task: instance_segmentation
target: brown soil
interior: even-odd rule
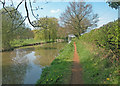
[[[78,63],[80,63],[79,58],[77,51],[76,45],[74,41],[74,56],[73,60],[72,73],[71,84],[83,84],[82,75],[82,68],[80,64]]]

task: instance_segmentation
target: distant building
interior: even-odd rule
[[[74,39],[76,36],[72,34],[69,34],[68,37],[68,43],[70,43],[73,37]]]

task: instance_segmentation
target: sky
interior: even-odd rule
[[[34,9],[39,6],[39,8],[43,8],[41,11],[41,9],[34,11],[35,16],[36,15],[38,14],[40,19],[40,17],[45,17],[47,16],[50,17],[55,17],[59,19],[59,18],[61,14],[62,13],[64,12],[66,8],[69,4],[69,2],[67,1],[62,1],[58,0],[60,1],[58,3],[57,0],[51,1],[46,4],[46,2],[42,1],[38,0],[40,1],[36,1],[36,3],[32,3],[33,9]],[[99,0],[96,2],[88,2],[86,3],[92,4],[93,10],[93,12],[98,14],[99,18],[99,20],[97,28],[101,27],[102,25],[107,24],[107,23],[118,19],[118,10],[113,9],[110,7],[108,5],[104,0]],[[24,8],[24,3],[22,4],[21,5],[18,10],[19,10],[22,15],[25,16],[26,14],[26,12]],[[28,5],[30,16],[31,21],[35,20],[36,19],[32,16],[29,5]],[[29,24],[28,20],[26,20],[25,23],[33,29],[33,27]],[[16,6],[17,6],[17,5],[19,2],[19,0],[13,4]],[[1,10],[2,6],[0,3],[0,8]],[[9,5],[9,3],[5,4],[8,5]]]

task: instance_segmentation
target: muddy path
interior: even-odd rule
[[[74,55],[73,62],[72,71],[71,84],[83,84],[82,75],[82,68],[80,64],[79,57],[77,51],[76,45],[74,41]]]

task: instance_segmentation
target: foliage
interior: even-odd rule
[[[117,9],[118,9],[120,5],[120,1],[116,1],[116,2],[113,0],[108,0],[108,2],[106,3],[108,3],[110,7]]]
[[[83,34],[77,42],[77,50],[80,57],[80,62],[83,66],[83,77],[86,84],[118,84],[119,82],[119,75],[118,77],[119,71],[119,59],[120,47],[119,49],[120,43],[120,33],[119,35],[120,30],[118,26],[118,20],[111,22],[103,26],[98,29],[95,29],[91,31],[88,33]]]
[[[120,29],[118,25],[118,20],[117,20],[113,22],[111,22],[98,29],[95,29],[90,32],[83,35],[82,38],[83,39],[86,41],[90,42],[88,43],[92,42],[90,43],[95,43],[99,46],[104,48],[108,50],[113,50],[111,51],[119,57],[120,49],[120,38],[119,40],[120,36],[119,32],[120,34]]]
[[[7,50],[11,48],[11,46],[10,42],[14,40],[15,39],[31,38],[33,34],[29,28],[26,28],[24,23],[22,24],[21,24],[23,20],[23,18],[21,14],[13,8],[11,7],[7,7],[5,8],[9,11],[10,10],[14,10],[14,11],[9,13],[4,10],[6,9],[1,9],[0,12],[1,15],[2,13],[2,50]],[[11,14],[11,18],[10,16]]]
[[[64,25],[64,26],[68,26],[70,30],[71,29],[74,29],[72,30],[77,32],[73,34],[76,34],[74,35],[80,36],[82,32],[83,33],[84,33],[88,27],[89,27],[89,28],[94,26],[94,27],[98,24],[96,24],[98,20],[98,16],[97,14],[93,14],[92,9],[92,5],[90,4],[88,4],[84,2],[70,2],[68,7],[67,5],[67,8],[64,13],[62,13],[60,18]]]
[[[24,27],[24,29],[20,31],[22,33],[19,35],[20,38],[19,39],[31,39],[31,38],[34,38],[34,34],[33,31],[29,27]],[[18,38],[17,39],[18,39]]]
[[[40,18],[39,20],[35,21],[34,20],[35,24],[40,25],[42,26],[38,28],[36,28],[35,33],[35,39],[43,39],[41,38],[48,40],[52,39],[54,41],[57,37],[58,21],[56,18],[53,17],[53,18],[42,17],[44,18]]]
[[[71,73],[72,73],[71,71],[72,61],[74,49],[73,42],[64,47],[64,49],[60,50],[60,52],[59,56],[56,57],[54,61],[53,61],[49,67],[45,67],[43,70],[41,77],[38,81],[37,84],[68,84],[70,83]]]
[[[39,30],[35,29],[37,30],[33,30],[34,35],[34,39],[37,40],[45,40],[44,34],[44,30],[42,29],[43,30]]]
[[[14,30],[15,24],[16,26],[17,20],[19,23],[20,20],[16,18],[14,20],[13,22],[13,19],[9,17],[8,13],[5,14],[4,12],[6,11],[3,9],[1,9],[0,12],[2,15],[2,40],[3,38],[2,43],[2,47],[3,49],[7,49],[11,47],[10,45],[10,41],[14,39],[16,34],[16,32]],[[14,13],[15,13],[14,11],[11,15],[11,16],[15,16]],[[15,9],[13,8],[9,8],[9,7],[6,9],[10,10],[11,9]],[[17,17],[20,16],[19,12]],[[16,22],[14,25],[14,21]],[[16,29],[15,28],[15,30],[16,30]]]
[[[68,30],[64,27],[59,27],[57,33],[57,38],[66,38],[68,35]]]
[[[98,48],[94,45],[96,44],[90,43],[89,43],[81,38],[80,40],[76,41],[77,48],[78,54],[80,58],[80,64],[82,65],[83,71],[82,70],[83,74],[83,79],[85,84],[118,84],[119,82],[119,67],[118,63],[119,64],[114,57],[116,56],[110,52],[107,51],[101,48]],[[84,36],[86,36],[85,34]],[[114,59],[111,59],[112,58]]]
[[[24,46],[28,44],[32,44],[37,43],[46,42],[43,40],[34,40],[33,38],[31,39],[15,39],[12,41],[10,43],[13,48],[15,47]]]

